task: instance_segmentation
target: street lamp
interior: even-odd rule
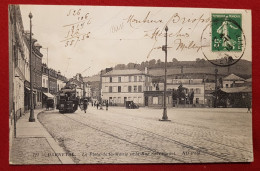
[[[33,16],[31,12],[29,13],[30,23],[30,51],[29,55],[30,63],[30,94],[31,100],[30,109],[30,113],[29,122],[35,122],[34,113],[34,109],[33,94],[33,85],[32,70],[32,22],[31,20]]]
[[[167,113],[166,100],[166,90],[167,86],[166,88],[167,80],[167,34],[168,28],[166,25],[165,30],[166,31],[165,38],[165,45],[162,46],[162,50],[165,51],[165,72],[164,87],[164,94],[163,113],[162,119],[159,120],[161,121],[171,121],[169,120],[168,119]]]

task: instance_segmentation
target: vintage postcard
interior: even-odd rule
[[[38,5],[17,5],[8,5],[9,35],[9,97],[10,165],[33,164],[55,164],[158,163],[210,163],[253,162],[252,122],[252,31],[251,10],[194,8],[150,7]]]

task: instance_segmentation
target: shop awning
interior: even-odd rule
[[[54,98],[54,96],[52,94],[48,93],[42,93],[45,95],[49,98]]]

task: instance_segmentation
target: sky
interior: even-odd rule
[[[245,39],[246,37],[245,47],[241,58],[252,61],[252,55],[251,44],[252,40],[251,31],[251,10],[235,10],[221,9],[179,8],[153,7],[125,7],[91,6],[32,5],[20,5],[24,29],[29,31],[30,21],[28,15],[32,11],[32,28],[33,36],[42,47],[41,52],[43,55],[43,62],[47,64],[47,57],[49,67],[59,71],[68,78],[80,73],[84,76],[91,76],[98,73],[102,69],[109,67],[113,67],[117,64],[126,64],[130,62],[139,63],[143,61],[154,59],[164,61],[165,57],[165,53],[160,47],[165,44],[165,26],[168,25],[167,38],[168,49],[167,57],[169,62],[174,58],[180,61],[189,61],[198,58],[205,58],[202,51],[205,51],[209,58],[216,55],[210,52],[209,47],[203,45],[202,37],[210,40],[210,35],[207,31],[211,22],[211,13],[242,13],[242,26]],[[201,46],[205,46],[202,50]]]

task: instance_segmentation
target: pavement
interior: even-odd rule
[[[29,117],[30,113],[28,112],[24,115],[17,121],[16,128],[16,138],[11,138],[10,153],[10,164],[14,165],[27,164],[72,164],[74,163],[70,156],[73,155],[64,151],[48,132],[46,130],[43,126],[38,120],[38,114],[39,114],[45,111],[43,109],[39,109],[34,111],[35,118],[35,122],[29,122]]]
[[[251,113],[246,113],[247,109],[233,109],[221,108],[215,109],[209,108],[175,109],[168,109],[168,116],[171,122],[162,122],[158,121],[162,116],[162,109],[141,108],[139,109],[127,109],[119,107],[109,107],[109,111],[103,110],[99,110],[90,106],[86,113],[79,110],[74,113],[61,114],[57,111],[48,111],[38,116],[39,121],[44,125],[47,130],[62,147],[73,154],[72,158],[75,163],[83,164],[88,163],[203,163],[248,162],[253,161],[252,140],[252,117]]]

